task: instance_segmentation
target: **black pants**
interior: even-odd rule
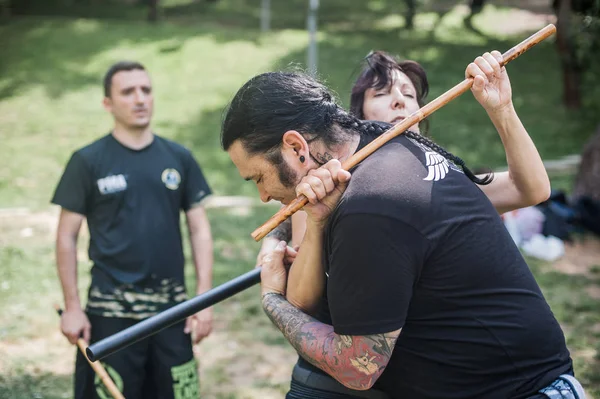
[[[319,373],[303,367],[301,363],[298,363],[294,366],[290,388],[285,398],[288,399],[389,399],[388,395],[380,391],[373,389],[366,391],[362,391],[352,390],[346,387],[331,377],[323,373]]]
[[[116,385],[127,399],[199,399],[199,386],[197,366],[193,353],[190,335],[183,332],[185,322],[180,322],[108,356],[101,362]],[[76,359],[75,382],[75,399],[111,399],[111,396],[79,350]],[[137,323],[137,320],[118,318],[108,318],[87,314],[92,326],[91,337],[92,343],[114,334]]]

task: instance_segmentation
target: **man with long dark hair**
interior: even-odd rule
[[[356,398],[363,397],[442,398],[531,398],[549,386],[569,385],[574,393],[580,386],[574,378],[571,359],[561,330],[530,271],[495,210],[478,186],[488,184],[494,176],[475,177],[462,160],[420,135],[409,131],[387,143],[350,172],[341,169],[342,162],[391,125],[358,120],[339,107],[326,87],[302,73],[275,73],[260,74],[246,83],[233,98],[223,122],[222,144],[244,179],[256,182],[262,201],[277,200],[287,204],[300,194],[308,197],[306,234],[289,272],[283,263],[287,249],[283,240],[264,261],[261,276],[263,309],[305,361],[337,379],[341,389],[320,389],[294,377],[287,398]],[[477,80],[488,79],[488,74],[479,70]],[[326,290],[326,303],[318,302]]]

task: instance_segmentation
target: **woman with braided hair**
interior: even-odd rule
[[[490,178],[478,178],[457,158],[416,133],[407,133],[391,140],[349,172],[341,169],[341,163],[390,126],[384,122],[362,121],[339,107],[325,86],[305,74],[274,72],[254,76],[236,94],[227,110],[222,129],[222,144],[243,178],[256,182],[262,201],[278,200],[286,205],[300,194],[308,197],[306,234],[290,268],[284,264],[291,251],[282,240],[263,261],[261,275],[263,309],[300,355],[287,398],[532,398],[551,384],[568,384],[578,390],[564,336],[525,261],[509,235],[496,210],[478,186],[490,184]],[[490,78],[482,71],[477,80]]]

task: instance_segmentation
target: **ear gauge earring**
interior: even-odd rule
[[[302,154],[299,158],[300,162],[303,163],[305,162],[305,158]]]

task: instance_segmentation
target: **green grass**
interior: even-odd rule
[[[0,303],[2,307],[0,314],[0,398],[44,398],[49,399],[70,398],[72,381],[69,368],[75,352],[60,335],[58,319],[52,304],[63,304],[55,268],[51,232],[41,224],[35,224],[35,216],[24,224],[32,228],[32,234],[25,237],[21,234],[23,223],[15,218],[4,224],[0,230]],[[232,209],[210,209],[208,213],[214,238],[214,286],[218,285],[253,269],[259,246],[250,236],[250,232],[268,219],[279,208],[275,206],[262,206],[254,208]],[[242,363],[253,363],[260,354],[244,350],[260,341],[267,347],[275,347],[293,359],[293,351],[279,332],[264,315],[260,303],[259,287],[255,286],[215,305],[215,319],[226,329],[214,327],[220,334],[226,334],[230,341],[239,346],[239,353],[231,353]],[[212,367],[204,367],[205,377],[202,386],[205,397],[219,398],[225,395],[237,395],[235,389],[244,389],[228,383],[233,377],[226,372],[233,360],[213,362]],[[85,298],[89,278],[86,272],[91,264],[84,258],[79,264],[79,285],[81,298]],[[189,292],[193,296],[195,274],[190,262],[190,249],[187,237],[184,246],[187,260],[186,275]],[[79,243],[79,249],[85,254],[88,240],[85,232]],[[261,386],[281,389],[275,381],[263,380]],[[228,350],[224,348],[209,348],[213,351]]]
[[[137,59],[147,65],[153,79],[156,95],[155,128],[158,133],[181,142],[193,150],[217,194],[256,195],[251,185],[239,184],[237,172],[219,146],[219,132],[223,109],[239,87],[253,75],[269,70],[285,68],[292,64],[303,66],[306,56],[307,34],[300,29],[285,29],[261,35],[257,24],[222,26],[215,23],[227,7],[241,6],[247,2],[223,1],[199,14],[198,24],[180,23],[183,16],[155,26],[137,20],[46,17],[15,18],[13,22],[0,28],[0,45],[3,49],[3,59],[0,65],[0,116],[1,136],[0,159],[7,160],[0,167],[0,207],[19,206],[38,208],[46,206],[66,161],[72,151],[109,131],[112,121],[101,107],[101,77],[111,63],[123,58]],[[418,30],[411,32],[394,27],[347,30],[335,29],[322,31],[319,37],[319,75],[338,95],[344,105],[348,105],[349,93],[361,60],[372,48],[382,49],[422,62],[429,74],[432,99],[461,81],[467,64],[478,55],[492,49],[507,50],[527,36],[507,37],[475,32],[462,27],[459,12],[452,12],[430,33],[436,13],[422,14],[417,20]],[[553,44],[549,41],[536,46],[509,66],[515,106],[545,160],[580,151],[582,145],[592,131],[591,125],[566,112],[560,105],[561,87],[558,60]],[[506,164],[502,145],[485,113],[470,94],[466,93],[431,116],[431,135],[441,144],[464,159],[473,167],[496,167]],[[323,3],[324,28],[333,23],[333,12]],[[299,11],[286,13],[287,19],[304,15],[299,1],[295,1]],[[356,6],[357,14],[370,12],[372,22],[376,22],[379,14]],[[490,15],[485,14],[473,24],[485,26]],[[277,22],[284,13],[274,9],[273,19]],[[212,18],[213,23],[206,25],[200,22]],[[373,1],[364,3],[376,9]],[[201,4],[188,6],[209,7]]]
[[[600,367],[600,315],[598,311],[598,299],[590,297],[585,290],[592,285],[600,286],[600,276],[596,275],[591,278],[580,275],[568,275],[552,270],[548,264],[528,258],[528,262],[554,314],[563,326],[568,347],[574,360],[574,367],[578,377],[590,395],[597,397],[600,393],[600,375],[598,371]]]
[[[252,184],[243,182],[218,142],[223,109],[236,91],[247,79],[261,72],[305,64],[308,37],[305,30],[306,0],[273,1],[272,31],[263,35],[259,30],[258,1],[220,0],[213,5],[202,1],[164,0],[160,25],[146,24],[144,8],[109,5],[47,9],[15,18],[0,27],[0,208],[24,207],[40,213],[0,219],[0,398],[44,397],[54,399],[70,397],[73,352],[60,335],[52,303],[63,303],[54,265],[53,239],[47,212],[54,187],[72,151],[109,132],[112,120],[102,109],[101,77],[110,64],[123,58],[139,60],[148,67],[155,87],[155,131],[188,146],[198,159],[216,195],[258,195]],[[404,31],[403,2],[330,0],[321,2],[319,21],[319,75],[336,93],[345,106],[362,58],[372,49],[381,49],[421,62],[429,73],[432,99],[463,80],[465,66],[479,54],[494,49],[505,51],[525,38],[530,32],[513,35],[497,33],[509,16],[507,8],[487,7],[468,28],[462,25],[463,9],[449,6],[442,10],[431,1],[419,10],[414,31]],[[203,395],[208,398],[266,397],[264,392],[285,393],[286,379],[261,378],[235,389],[240,377],[231,370],[233,364],[264,365],[276,352],[291,365],[294,353],[262,313],[256,286],[214,307],[219,322],[217,347],[204,347],[215,360],[204,368]],[[595,127],[583,114],[566,112],[561,105],[561,76],[553,41],[549,40],[532,49],[508,66],[516,108],[545,160],[578,152]],[[598,267],[592,269],[593,279],[550,272],[548,265],[532,261],[532,267],[558,319],[563,323],[578,372],[591,394],[600,397],[600,361],[589,356],[590,349],[600,350],[597,307],[584,288],[599,283]],[[501,142],[481,108],[468,92],[431,116],[431,134],[435,140],[466,160],[470,167],[499,167],[506,164]],[[215,241],[215,286],[252,269],[259,246],[249,234],[275,212],[275,207],[213,209],[208,212]],[[552,176],[553,188],[570,190],[572,175]],[[89,263],[80,263],[80,290],[84,297]],[[188,265],[186,271],[190,291],[193,284],[193,269]],[[87,240],[81,239],[80,250],[85,254]],[[257,355],[256,343],[265,344]]]

